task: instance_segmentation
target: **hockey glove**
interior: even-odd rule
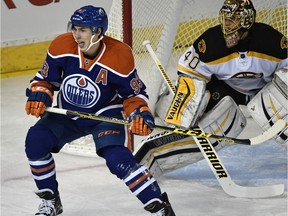
[[[154,118],[152,114],[150,109],[146,106],[140,106],[132,112],[128,118],[128,120],[130,123],[130,129],[133,134],[144,136],[149,135],[152,131],[154,127]]]
[[[37,118],[45,112],[46,107],[50,107],[52,105],[53,95],[53,89],[51,92],[48,87],[40,86],[32,86],[31,89],[26,88],[26,95],[28,98],[25,108],[27,115],[31,114],[32,115],[36,116]]]

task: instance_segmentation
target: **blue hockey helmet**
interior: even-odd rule
[[[103,36],[107,30],[108,26],[108,19],[107,15],[105,11],[102,7],[95,7],[91,5],[86,6],[79,8],[81,9],[76,10],[72,16],[71,15],[70,21],[71,27],[76,26],[90,27],[92,31],[93,35],[94,34],[96,33],[98,28],[102,28],[102,32],[101,35]]]

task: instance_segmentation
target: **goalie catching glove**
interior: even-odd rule
[[[43,81],[40,81],[33,84],[32,84],[30,89],[26,88],[26,95],[28,98],[25,108],[26,112],[29,116],[29,114],[36,116],[37,118],[45,112],[46,107],[50,107],[52,105],[53,97],[53,86],[47,82]]]
[[[150,109],[146,106],[141,106],[136,109],[129,115],[128,120],[130,123],[130,129],[132,133],[138,135],[145,136],[149,135],[152,131],[154,127],[154,118],[152,114]]]
[[[275,141],[280,144],[285,144],[288,148],[288,108],[287,104],[288,100],[288,69],[279,69],[275,74],[273,80],[264,86],[264,88],[256,94],[254,98],[247,104],[248,109],[252,117],[258,124],[262,129],[263,131],[267,131],[271,127],[272,127],[277,120],[282,119],[286,122],[286,127],[274,137]]]

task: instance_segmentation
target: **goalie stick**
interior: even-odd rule
[[[208,139],[208,137],[196,138],[198,137],[193,136],[194,140],[214,174],[222,188],[228,195],[236,197],[251,198],[264,198],[269,197],[278,196],[284,193],[284,186],[283,184],[267,186],[251,187],[247,187],[236,184],[232,179],[224,166],[220,160],[215,150]],[[165,81],[169,87],[171,92],[175,94],[176,90],[175,86],[171,82],[164,68],[159,60],[156,55],[148,39],[142,43],[147,49],[157,66]],[[272,132],[275,136],[275,130],[269,132],[266,130],[266,135],[262,134],[262,139],[250,139],[250,144],[255,144],[255,142],[261,143],[265,140],[264,137],[268,137],[270,132]],[[274,126],[283,128],[286,124],[283,120],[279,122],[281,123],[275,122]],[[198,128],[200,131],[202,129]]]

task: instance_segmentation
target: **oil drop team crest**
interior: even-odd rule
[[[75,74],[68,76],[64,79],[62,89],[63,96],[66,102],[67,102],[75,106],[81,107],[84,108],[90,108],[94,106],[98,101],[100,97],[100,90],[96,83],[92,81],[89,77],[88,77],[84,75]]]

